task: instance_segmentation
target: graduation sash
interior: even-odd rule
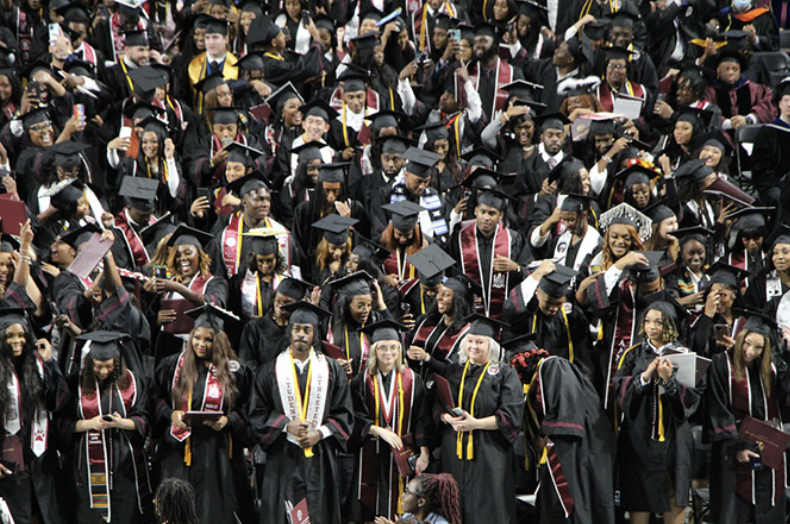
[[[5,432],[9,435],[17,435],[23,426],[23,406],[20,382],[16,372],[12,367],[11,372],[11,381],[7,385],[9,395],[9,407],[5,420]],[[30,446],[35,455],[39,457],[47,450],[48,442],[49,420],[48,413],[43,409],[39,409],[32,420],[31,439]],[[43,362],[40,357],[36,356],[36,366],[40,379],[44,381],[44,371]],[[18,463],[20,471],[24,471],[24,463]]]
[[[462,272],[483,286],[483,303],[475,305],[478,312],[492,318],[501,318],[504,303],[507,293],[509,278],[509,272],[494,271],[494,261],[497,255],[511,259],[511,239],[509,230],[500,221],[494,234],[494,241],[489,268],[488,283],[486,287],[482,272],[482,267],[479,262],[480,255],[477,242],[477,232],[476,221],[471,221],[468,225],[463,227],[459,236],[459,250],[461,257]]]
[[[573,509],[574,503],[573,499],[567,479],[564,473],[553,441],[549,439],[545,443],[546,459],[549,473],[559,501],[562,506],[566,518],[568,518]]]
[[[98,66],[97,57],[94,48],[88,43],[83,41],[82,45],[83,51],[83,55],[81,59],[92,64],[95,66]]]
[[[113,453],[109,430],[89,430],[83,434],[81,446],[85,451],[85,461],[88,466],[89,478],[89,491],[90,507],[98,511],[107,522],[111,522],[111,502],[110,491],[113,486]],[[111,386],[109,394],[109,409],[105,414],[102,409],[100,388],[97,380],[93,393],[84,392],[81,383],[79,387],[78,407],[80,418],[85,421],[99,416],[118,412],[122,418],[127,418],[127,414],[135,403],[137,398],[137,388],[136,379],[130,371],[126,369],[126,376],[129,386],[123,390]],[[121,401],[119,405],[113,406],[116,391]],[[80,471],[79,479],[81,483],[82,477]]]
[[[213,277],[210,275],[204,276],[199,272],[187,283],[187,288],[199,294],[206,294],[207,284]],[[170,292],[165,295],[168,300],[188,300],[178,292]],[[211,303],[211,300],[206,296],[206,301]],[[200,304],[196,304],[192,303],[197,308]],[[164,331],[164,325],[160,330]],[[189,333],[178,333],[184,335]]]
[[[130,253],[135,264],[140,267],[150,262],[150,258],[143,243],[138,234],[131,225],[128,215],[128,210],[124,209],[122,213],[118,214],[115,219],[114,226],[123,233],[123,237],[127,248]],[[149,220],[149,225],[157,220],[152,216]]]
[[[377,112],[379,107],[379,96],[377,92],[370,88],[366,88],[366,108],[369,114]],[[333,92],[328,105],[337,111],[342,111],[344,105],[340,89],[336,88]]]
[[[392,274],[397,275],[399,283],[409,279],[417,278],[417,273],[415,268],[401,253],[400,249],[394,249],[390,258],[384,261],[385,274],[389,275]],[[414,253],[407,253],[407,256],[412,254]]]
[[[572,266],[574,270],[579,271],[587,253],[592,253],[597,246],[600,236],[594,228],[588,227],[587,231],[581,241],[576,257]],[[572,233],[566,230],[559,238],[555,247],[553,258],[557,264],[566,265],[567,254],[572,242]]]
[[[618,93],[612,91],[607,82],[602,82],[598,88],[598,92],[599,98],[603,107],[605,112],[614,112],[614,102]],[[645,92],[643,86],[638,83],[633,83],[627,79],[623,87],[624,87],[628,96],[642,99],[644,106]]]
[[[729,377],[729,399],[733,415],[738,425],[747,416],[756,417],[752,409],[752,385],[749,371],[744,369],[744,378],[740,380],[736,377],[732,363],[731,351],[726,351],[726,360]],[[753,504],[757,503],[755,490],[756,472],[748,463],[743,464],[735,462],[736,492],[743,498]],[[772,363],[771,368],[771,384],[766,387],[761,378],[758,384],[753,385],[762,389],[763,409],[764,416],[758,420],[770,421],[774,419],[781,420],[776,400],[773,394],[773,385],[776,380],[776,370]],[[775,506],[781,497],[785,497],[785,466],[777,470],[771,469],[773,482],[772,484],[771,505]],[[787,459],[783,459],[784,464]]]
[[[240,256],[242,251],[243,217],[241,211],[233,215],[225,229],[223,230],[221,240],[223,257],[227,272],[227,277],[230,278],[237,273],[240,265]]]
[[[111,16],[110,23],[110,32],[111,46],[113,54],[112,58],[115,63],[119,62],[125,53],[125,33],[120,23],[119,13],[117,12]],[[146,31],[146,27],[143,22],[142,16],[138,21],[136,30],[141,31]]]
[[[30,21],[28,13],[20,7],[15,7],[18,19],[17,26],[16,36],[20,46],[22,63],[26,65],[30,57],[32,43],[34,36],[34,23]]]
[[[612,379],[617,368],[618,364],[626,349],[630,348],[634,337],[634,328],[636,324],[636,309],[632,292],[627,293],[623,292],[624,296],[619,305],[615,327],[609,351],[609,361],[607,367],[607,377],[605,391],[604,406],[608,408],[610,399],[613,395],[612,386]]]
[[[412,345],[422,347],[431,357],[441,361],[447,361],[452,354],[456,349],[459,343],[470,327],[468,323],[457,333],[453,335],[446,335],[449,327],[445,325],[443,321],[434,326],[427,325],[424,319],[418,326],[416,330]],[[429,347],[428,342],[437,330],[442,330],[438,340],[433,346]]]
[[[330,375],[328,362],[325,356],[310,349],[308,378],[303,399],[298,380],[292,354],[290,349],[281,353],[277,358],[275,364],[275,371],[278,389],[285,416],[290,420],[300,420],[308,423],[312,429],[317,429],[322,425],[328,393]],[[287,432],[287,440],[298,446],[297,437]],[[306,457],[313,457],[312,448],[306,448],[304,452]]]
[[[264,316],[266,312],[263,310],[263,306],[260,277],[257,271],[253,271],[248,269],[242,282],[241,287],[243,301],[244,314],[249,318]],[[283,276],[275,272],[272,277],[271,287],[274,291],[283,279]]]
[[[503,110],[509,96],[508,92],[501,89],[501,86],[507,85],[513,81],[513,71],[511,66],[507,62],[503,62],[498,57],[495,67],[496,74],[495,79],[494,98],[492,105],[488,114],[493,116],[497,110]],[[470,80],[475,88],[479,91],[482,65],[476,64],[473,71],[470,76]]]
[[[404,488],[404,482],[399,472],[389,445],[381,439],[376,438],[367,440],[363,445],[358,461],[358,496],[364,507],[374,514],[380,514],[379,510],[383,505],[384,515],[390,516],[401,510],[399,504]],[[414,374],[410,368],[406,367],[400,372],[394,370],[389,389],[385,391],[380,371],[375,377],[365,370],[365,403],[369,413],[373,415],[373,424],[390,430],[402,437],[411,432],[411,410],[414,400]],[[388,501],[380,501],[378,496],[381,470],[381,456],[388,451],[386,466],[390,489]]]

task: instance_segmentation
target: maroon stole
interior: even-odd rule
[[[752,412],[752,388],[748,370],[744,370],[745,377],[739,381],[735,375],[730,351],[727,351],[727,363],[730,376],[730,401],[733,415],[738,425],[747,416],[756,417]],[[736,493],[753,504],[757,503],[754,493],[755,470],[747,463],[736,463],[735,467],[736,483]],[[765,415],[761,420],[769,422],[774,419],[781,419],[776,400],[773,394],[773,390],[776,383],[776,370],[772,364],[771,369],[771,384],[767,386],[761,381],[753,386],[762,388]],[[772,505],[776,505],[780,497],[785,497],[785,468],[781,467],[777,470],[772,470],[773,482]]]
[[[614,105],[615,93],[611,91],[608,83],[604,81],[599,86],[598,90],[599,98],[605,112],[614,112]],[[637,98],[645,99],[645,92],[643,87],[641,84],[629,81],[626,81],[625,87],[628,95]]]
[[[216,194],[213,204],[216,214],[220,216],[225,216],[230,215],[233,211],[233,207],[229,205],[222,205],[222,201],[225,195],[228,194],[227,189],[223,187],[219,189],[219,191],[215,190]]]
[[[91,508],[98,511],[109,523],[111,514],[111,506],[110,491],[113,486],[113,455],[111,438],[111,433],[103,430],[89,430],[83,434],[80,448],[85,450],[89,476],[89,495]],[[137,401],[137,390],[136,377],[127,369],[126,375],[129,385],[124,391],[112,386],[109,399],[109,407],[107,413],[103,412],[101,402],[101,396],[98,382],[92,394],[84,392],[80,383],[79,390],[78,407],[81,420],[88,420],[101,415],[106,415],[118,412],[124,419]],[[78,482],[82,485],[82,463],[80,459]],[[116,398],[116,391],[120,398],[120,405],[114,405]]]
[[[509,231],[500,221],[495,232],[494,247],[491,254],[490,271],[487,290],[484,284],[477,245],[477,234],[476,221],[471,220],[469,224],[463,227],[459,236],[459,251],[461,255],[462,272],[483,286],[483,304],[475,304],[477,312],[498,320],[502,316],[503,308],[507,293],[509,277],[509,272],[501,272],[493,270],[493,261],[497,255],[511,259],[511,240]]]
[[[378,380],[379,392],[377,396],[373,378],[368,370],[364,370],[365,394],[365,403],[371,419],[375,419],[377,412],[381,414],[372,424],[389,429],[402,437],[411,432],[411,410],[414,399],[414,374],[410,368],[404,367],[402,371],[393,370],[389,392],[384,392],[382,383]],[[378,515],[379,508],[377,504],[381,462],[381,457],[384,453],[388,458],[387,462],[390,491],[389,501],[379,501],[385,509],[384,514],[389,519],[398,512],[400,498],[403,492],[404,482],[387,443],[381,439],[368,438],[362,447],[359,461],[358,496],[364,507]],[[399,378],[402,386],[402,404],[399,389]],[[377,398],[380,403],[376,407]]]
[[[116,216],[114,226],[122,232],[128,248],[133,257],[135,265],[139,266],[143,266],[151,260],[141,239],[130,224],[126,209]],[[152,216],[149,220],[149,225],[157,221]]]
[[[624,352],[634,344],[634,334],[636,307],[632,289],[629,286],[627,290],[621,288],[621,300],[618,309],[612,341],[609,351],[609,360],[607,368],[607,378],[604,402],[604,406],[608,409],[610,400],[614,398],[613,384],[612,380],[617,369],[621,358]],[[624,280],[619,285],[623,285]]]
[[[110,17],[110,36],[113,54],[112,59],[114,62],[118,63],[125,53],[125,33],[121,26],[118,11]],[[138,21],[136,30],[141,31],[146,31],[146,27],[143,22],[144,18],[142,16]]]
[[[385,274],[390,275],[397,275],[399,281],[403,281],[414,278],[417,278],[417,273],[416,269],[405,257],[401,255],[400,249],[395,248],[389,259],[384,261]]]
[[[513,71],[511,66],[497,57],[497,62],[495,67],[496,71],[495,95],[490,108],[485,107],[486,101],[482,101],[484,105],[483,110],[489,114],[491,119],[496,111],[503,109],[510,93],[502,89],[502,86],[509,84],[513,81]],[[475,88],[479,90],[480,77],[481,73],[481,66],[477,64],[470,69],[470,80]],[[463,99],[464,104],[466,103],[462,87],[459,85],[456,91],[459,99]]]
[[[243,228],[243,216],[240,211],[233,215],[228,224],[222,233],[221,238],[223,257],[226,267],[228,278],[230,278],[237,273],[240,263],[240,259]]]
[[[17,108],[13,102],[14,101],[9,101],[2,109],[4,115],[9,121],[13,119],[17,111]]]
[[[378,111],[379,107],[379,96],[377,92],[370,88],[367,88],[366,95],[366,106],[368,110],[368,114],[372,114]],[[335,89],[330,99],[329,106],[340,112],[343,106],[342,94],[339,89]]]
[[[447,331],[450,327],[445,325],[443,321],[433,327],[426,324],[424,319],[417,328],[412,344],[416,346],[423,347],[428,354],[440,361],[446,361],[455,350],[459,342],[469,329],[470,325],[468,322],[456,335],[447,335]],[[437,330],[444,330],[436,344],[432,347],[427,347],[427,343],[431,336]]]
[[[95,51],[93,47],[89,44],[87,42],[83,42],[82,47],[83,45],[83,55],[82,60],[89,63],[93,64],[94,66],[98,66],[97,56]]]
[[[32,42],[34,35],[34,25],[29,19],[29,15],[25,10],[20,7],[15,7],[18,19],[17,24],[17,38],[21,51],[22,65],[27,64],[30,57]]]

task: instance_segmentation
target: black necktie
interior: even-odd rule
[[[211,73],[213,74],[216,73],[221,72],[220,66],[219,62],[215,61],[211,61],[210,64]]]

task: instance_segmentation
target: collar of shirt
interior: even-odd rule
[[[561,81],[566,79],[575,77],[579,75],[579,70],[578,68],[570,72],[565,75],[561,75],[559,68],[556,68],[557,80],[558,85]]]
[[[538,150],[543,160],[547,163],[550,158],[554,158],[558,163],[564,158],[564,153],[561,151],[555,155],[551,155],[546,152],[543,144],[542,143],[538,145]]]
[[[346,124],[353,129],[358,132],[361,130],[366,114],[364,110],[358,114],[351,111],[347,109],[345,114],[345,118]],[[342,114],[339,118],[342,120]]]
[[[294,362],[298,369],[299,374],[303,373],[306,367],[309,363],[312,356],[308,356],[308,358],[303,361],[300,360],[296,358],[294,358]]]
[[[131,69],[135,69],[138,67],[135,63],[128,59],[128,58],[125,54],[122,58],[122,59],[127,68],[131,70]]]

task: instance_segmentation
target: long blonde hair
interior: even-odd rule
[[[502,357],[502,352],[500,344],[492,338],[486,336],[489,346],[489,362],[493,364],[499,364]],[[459,354],[458,359],[460,364],[465,364],[469,359],[468,352],[467,354],[468,342],[465,335],[459,346]]]
[[[771,349],[769,337],[757,332],[742,329],[736,337],[735,344],[733,350],[733,369],[736,377],[739,381],[744,379],[746,366],[744,356],[743,346],[746,336],[753,333],[762,337],[764,341],[764,348],[761,356],[760,369],[761,378],[766,391],[770,391],[771,385]]]
[[[384,341],[378,341],[371,346],[367,364],[367,371],[372,375],[378,372],[378,363],[376,353],[377,346]],[[403,359],[403,346],[398,340],[399,354],[395,362],[395,369],[398,371],[402,371],[405,366]]]

